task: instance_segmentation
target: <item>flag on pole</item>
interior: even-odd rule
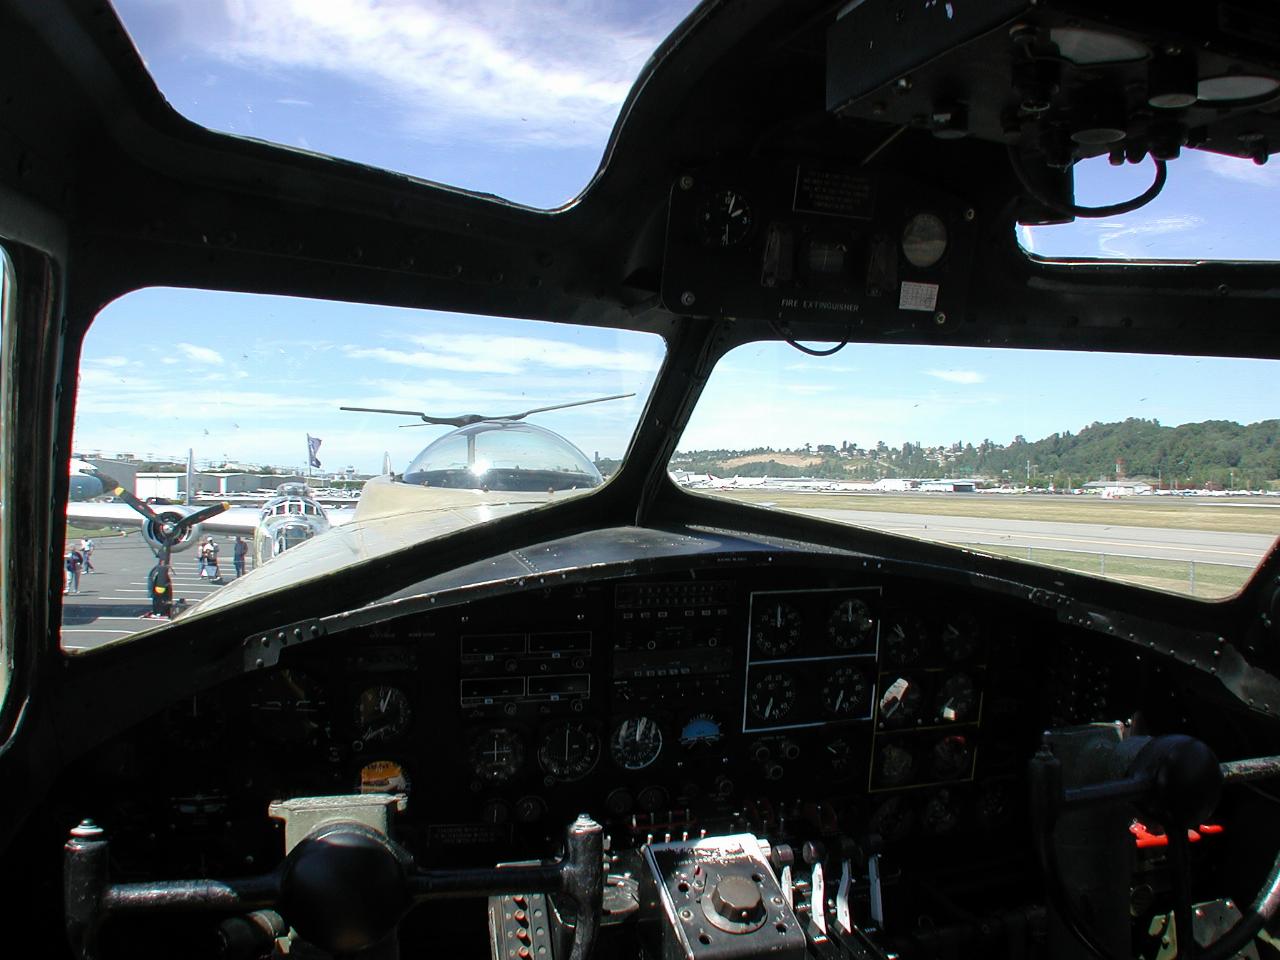
[[[309,455],[309,466],[313,468],[321,468],[321,463],[317,456],[318,451],[322,442],[321,438],[312,437],[308,433],[307,440]]]

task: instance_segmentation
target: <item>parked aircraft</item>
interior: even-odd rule
[[[99,496],[103,493],[104,486],[96,467],[84,460],[73,458],[70,462],[69,491],[68,495],[70,500],[86,500]]]

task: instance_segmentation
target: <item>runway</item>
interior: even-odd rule
[[[146,578],[155,563],[155,557],[139,534],[122,537],[94,538],[93,572],[81,573],[80,593],[63,595],[62,648],[69,651],[90,649],[168,621],[143,618],[151,607]],[[171,573],[175,596],[191,605],[222,587],[199,577],[195,551],[190,550],[173,555]],[[219,538],[221,575],[226,582],[235,579],[230,555],[232,538]]]
[[[1256,567],[1276,538],[1265,534],[1230,533],[1205,530],[947,516],[829,508],[801,508],[787,507],[787,511],[937,542],[1068,551],[1120,556]]]

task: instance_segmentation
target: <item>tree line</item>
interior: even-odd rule
[[[1153,420],[1131,418],[1117,422],[1091,424],[1075,433],[1063,431],[1032,442],[1020,435],[1005,445],[988,439],[931,446],[908,441],[895,448],[882,441],[866,449],[854,443],[806,445],[782,451],[766,447],[738,451],[726,449],[677,452],[670,468],[721,475],[789,477],[810,476],[831,479],[873,480],[888,477],[985,478],[993,482],[1070,489],[1092,480],[1126,478],[1144,479],[1164,488],[1264,489],[1280,480],[1280,419],[1244,425],[1219,419],[1170,427]],[[774,460],[773,455],[808,455],[811,464],[799,467]],[[724,463],[748,455],[752,462],[728,468]]]

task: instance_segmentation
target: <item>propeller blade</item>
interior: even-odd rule
[[[633,397],[634,393],[615,395],[534,408],[521,413],[500,417],[484,418],[496,420],[519,420],[533,414],[621,399]]]
[[[123,487],[116,487],[113,491],[113,495],[122,500],[128,505],[148,519],[153,520],[157,519],[157,514],[152,510],[150,506]]]
[[[422,423],[400,425],[405,427],[427,425],[446,425],[456,427],[462,427],[482,422],[499,421],[518,421],[533,414],[632,397],[635,393],[628,393],[535,408],[511,415],[490,416],[477,414],[470,414],[453,417],[434,417],[422,412],[376,408],[351,407],[347,406],[339,407],[344,411],[383,413],[397,415],[418,417]]]
[[[495,418],[487,418],[476,415],[465,415],[461,417],[447,418],[433,417],[423,412],[378,408],[371,408],[343,406],[339,410],[354,412],[368,412],[417,417],[421,420],[423,424],[414,424],[415,426],[424,424],[433,425],[447,425],[457,427],[465,426],[482,420]]]
[[[225,511],[231,507],[230,502],[222,502],[202,509],[183,518],[176,526],[181,530],[191,527]]]

